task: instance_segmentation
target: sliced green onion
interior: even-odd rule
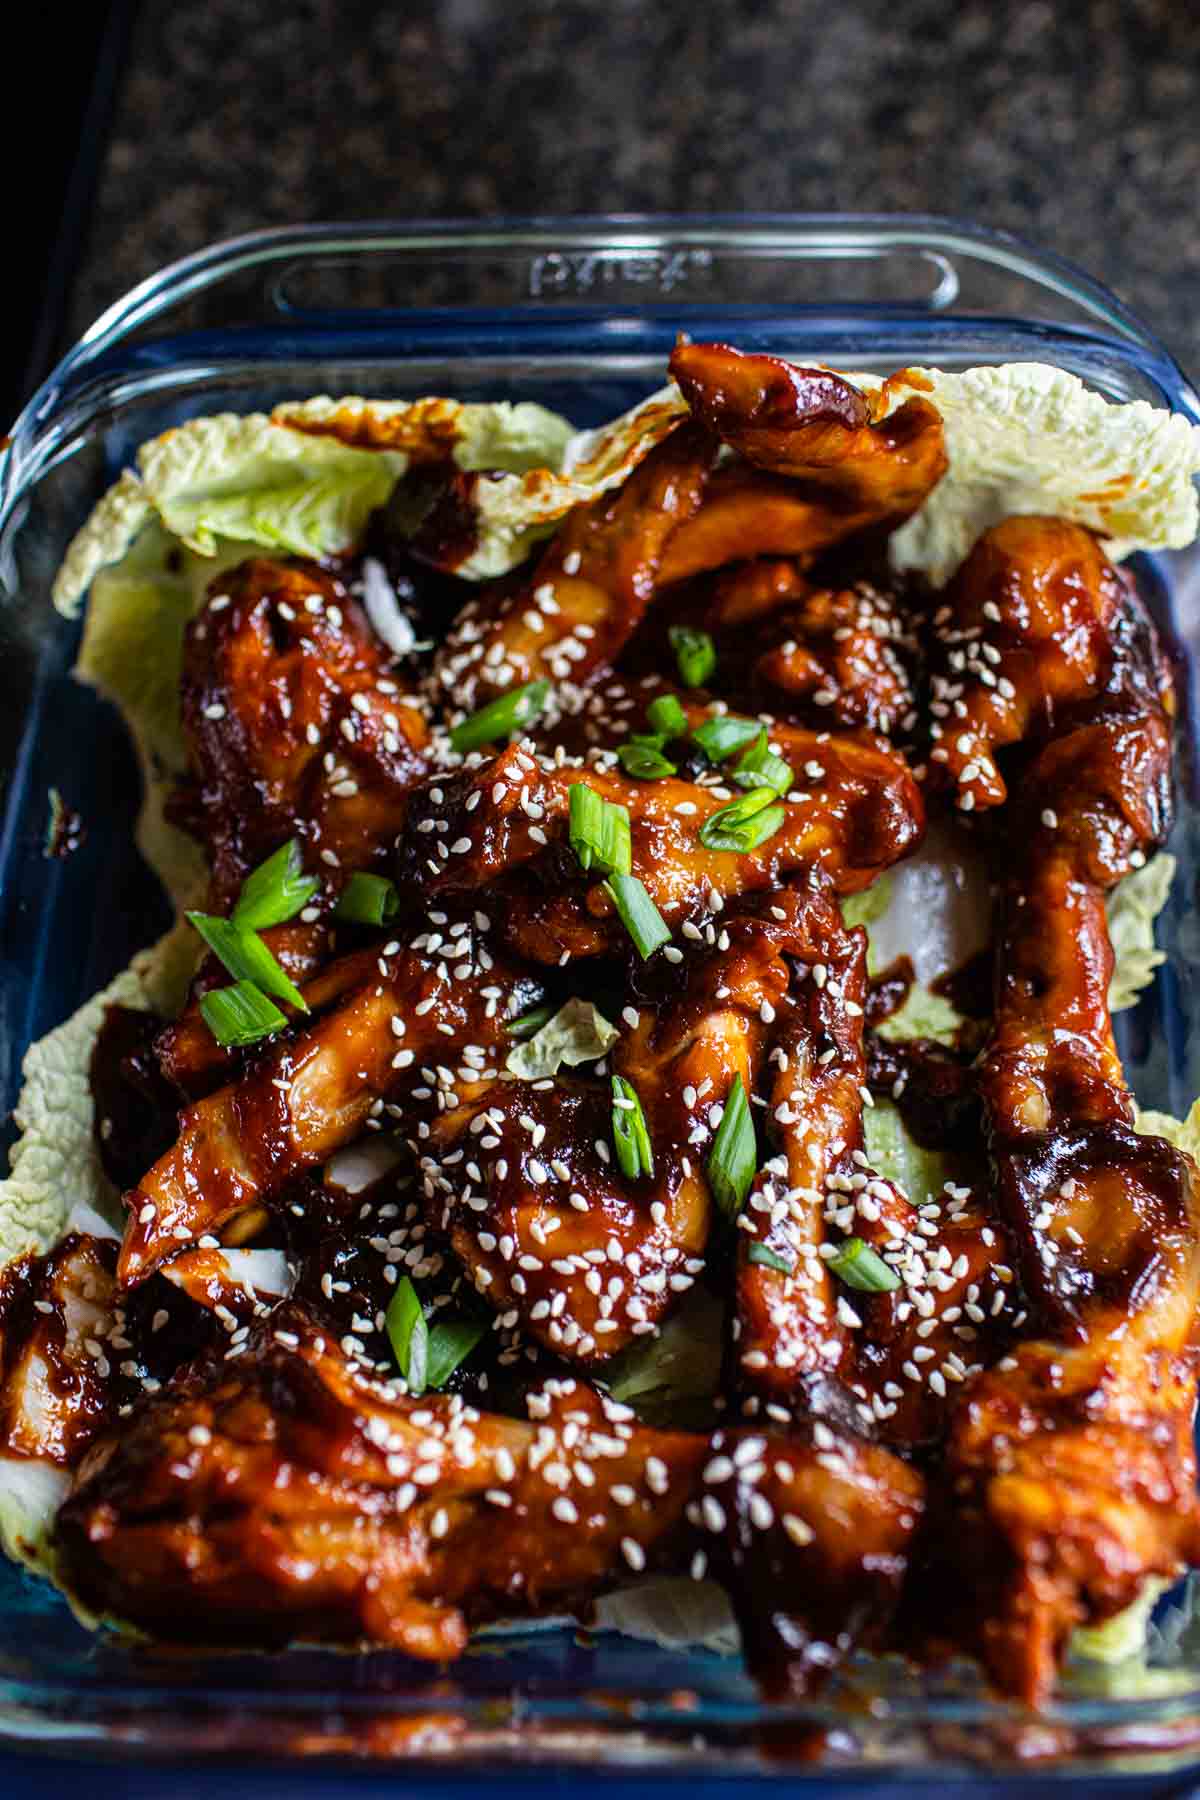
[[[653,1175],[653,1156],[649,1134],[640,1100],[633,1086],[624,1078],[614,1075],[612,1079],[612,1136],[619,1164],[624,1174],[631,1179]]]
[[[241,928],[231,920],[193,911],[186,913],[188,920],[236,981],[252,983],[263,992],[284,1000],[305,1013],[308,1009],[302,996],[272,952],[255,933]]]
[[[699,833],[700,842],[711,850],[747,853],[772,837],[784,824],[786,817],[785,808],[777,804],[777,793],[772,787],[760,787],[738,800],[733,801],[711,814],[701,827]]]
[[[735,1079],[727,1097],[720,1125],[715,1136],[706,1169],[710,1189],[717,1204],[727,1217],[734,1218],[742,1207],[757,1170],[757,1140],[745,1089],[740,1074]]]
[[[732,769],[732,778],[738,785],[750,789],[769,787],[779,794],[786,793],[791,786],[793,777],[791,766],[782,758],[769,749],[767,733],[765,727]]]
[[[681,681],[688,687],[698,687],[703,685],[716,668],[717,660],[713,638],[706,632],[684,626],[672,626],[669,631],[669,639],[674,652]]]
[[[570,787],[569,840],[582,869],[602,875],[618,874],[629,875],[632,866],[629,811],[623,806],[606,800],[585,782],[576,782]]]
[[[516,1018],[506,1024],[505,1029],[510,1036],[518,1041],[523,1041],[535,1035],[559,1010],[555,1004],[547,1003]]]
[[[403,1277],[397,1284],[385,1316],[386,1329],[398,1365],[411,1394],[418,1397],[427,1385],[429,1333],[423,1310],[413,1284],[408,1277]]]
[[[471,1353],[485,1334],[486,1326],[481,1320],[463,1319],[435,1324],[428,1334],[426,1381],[428,1387],[435,1390],[443,1387],[450,1376]]]
[[[502,738],[507,738],[526,725],[544,709],[551,683],[541,678],[500,696],[467,717],[450,730],[450,743],[453,750],[464,753]]]
[[[692,740],[701,747],[712,762],[721,762],[754,740],[765,729],[756,721],[729,715],[716,715],[707,719],[691,733]]]
[[[288,1023],[285,1015],[250,981],[240,981],[231,986],[212,990],[201,997],[199,1004],[201,1015],[218,1043],[226,1047],[237,1047],[251,1044],[285,1027]]]
[[[901,1286],[899,1275],[890,1267],[860,1237],[851,1237],[840,1246],[835,1256],[828,1260],[828,1268],[848,1286],[865,1292],[892,1292]]]
[[[623,771],[628,775],[637,779],[656,780],[675,775],[678,766],[662,754],[662,746],[665,740],[660,736],[635,735],[619,747],[617,752]]]
[[[232,922],[245,931],[258,931],[286,922],[296,916],[320,888],[319,877],[303,875],[299,839],[293,838],[251,873],[245,881],[232,913]]]
[[[687,733],[687,717],[677,697],[672,694],[664,694],[655,698],[647,708],[647,719],[653,731],[666,739],[683,736]]]
[[[635,876],[616,874],[604,884],[627,933],[643,961],[671,940],[671,932],[641,880]]]
[[[791,1273],[793,1264],[777,1252],[759,1241],[755,1240],[750,1243],[747,1259],[750,1264],[763,1266],[784,1274]]]
[[[372,925],[383,925],[394,917],[399,907],[399,895],[395,884],[388,878],[365,872],[354,872],[341,893],[333,910],[333,916],[342,921]]]

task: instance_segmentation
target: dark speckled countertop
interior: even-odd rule
[[[207,0],[195,7],[145,0],[118,105],[71,316],[76,331],[132,282],[207,242],[264,224],[340,218],[634,210],[898,210],[952,213],[1018,232],[1087,266],[1145,316],[1187,366],[1200,369],[1200,14],[1193,0],[699,0],[291,0]]]

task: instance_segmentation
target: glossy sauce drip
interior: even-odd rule
[[[875,1027],[900,1009],[905,1003],[916,977],[911,960],[907,955],[901,955],[879,973],[870,978],[866,998],[866,1022],[869,1029]]]
[[[113,1004],[107,1008],[90,1060],[89,1079],[95,1108],[94,1137],[105,1175],[123,1192],[133,1186],[173,1141],[180,1096],[162,1075],[154,1048],[155,1037],[163,1023],[154,1013]]]
[[[988,1018],[993,1010],[994,956],[990,948],[983,947],[958,968],[936,978],[930,985],[933,992],[943,997],[959,1012],[969,1019],[979,1020]]]

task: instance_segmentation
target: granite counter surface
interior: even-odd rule
[[[196,7],[146,0],[133,45],[71,316],[75,331],[135,280],[205,242],[265,224],[335,218],[636,210],[898,210],[947,212],[1016,231],[1079,262],[1117,288],[1194,372],[1200,356],[1200,6],[1176,0],[776,0],[301,0],[280,8],[258,0],[208,0]]]

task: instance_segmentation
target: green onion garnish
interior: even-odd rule
[[[672,626],[669,631],[669,639],[674,652],[681,681],[688,687],[698,687],[703,685],[716,668],[717,658],[713,640],[707,632],[684,626]]]
[[[650,1138],[640,1100],[633,1086],[622,1077],[614,1075],[612,1079],[612,1134],[619,1164],[624,1174],[631,1179],[653,1175],[653,1159]]]
[[[456,751],[464,753],[502,738],[507,738],[539,715],[544,708],[551,684],[544,678],[527,684],[497,698],[470,715],[450,730],[450,745]]]
[[[598,875],[629,875],[632,865],[629,811],[623,806],[606,800],[585,782],[576,782],[570,787],[569,840],[583,871],[595,870]]]
[[[202,1016],[217,1042],[226,1047],[237,1047],[251,1044],[287,1026],[286,1016],[250,981],[239,981],[234,985],[210,991],[201,997],[199,1005]]]
[[[766,1267],[781,1273],[787,1274],[791,1272],[793,1265],[777,1252],[756,1240],[750,1243],[747,1257],[748,1263]]]
[[[740,1075],[734,1079],[726,1100],[720,1125],[715,1136],[706,1169],[709,1186],[716,1202],[728,1218],[734,1218],[740,1210],[755,1176],[757,1165],[757,1141],[745,1088]]]
[[[750,789],[769,787],[779,794],[786,793],[792,784],[792,768],[786,761],[769,749],[767,732],[765,727],[732,769],[732,778],[738,785]]]
[[[653,731],[666,739],[683,736],[687,731],[687,720],[686,715],[677,697],[672,694],[663,694],[654,699],[647,708],[647,719]]]
[[[435,1325],[429,1333],[427,1356],[426,1381],[430,1389],[441,1389],[450,1376],[470,1354],[484,1336],[487,1328],[483,1321],[464,1318]]]
[[[399,895],[395,884],[388,878],[365,872],[355,872],[350,877],[333,910],[333,916],[341,921],[371,925],[383,925],[393,918],[399,907]]]
[[[631,875],[615,874],[604,885],[627,932],[643,961],[671,940],[671,932],[641,880]]]
[[[403,1277],[398,1283],[387,1309],[385,1319],[386,1329],[398,1365],[411,1394],[418,1397],[425,1390],[428,1367],[429,1333],[423,1310],[413,1284],[408,1277]]]
[[[691,733],[692,739],[701,747],[712,763],[721,762],[751,742],[763,731],[763,727],[756,721],[729,715],[717,715],[707,719]]]
[[[710,815],[699,830],[699,841],[711,850],[746,853],[756,848],[775,834],[785,822],[786,810],[777,803],[777,793],[772,787],[760,787],[740,799],[731,802]]]
[[[835,1255],[827,1261],[829,1269],[848,1286],[865,1292],[892,1292],[901,1286],[899,1275],[890,1267],[860,1237],[851,1237],[842,1244]]]
[[[677,773],[677,765],[662,754],[662,746],[665,740],[660,736],[635,735],[618,748],[618,755],[623,771],[628,775],[637,779],[657,780]]]
[[[427,1389],[440,1389],[486,1334],[484,1321],[465,1318],[438,1323],[430,1329],[411,1278],[405,1277],[398,1282],[385,1316],[386,1329],[399,1367],[411,1395],[418,1396]]]
[[[319,877],[303,875],[299,839],[293,838],[251,873],[244,883],[232,913],[232,922],[244,931],[259,931],[288,921],[301,911],[320,887]]]
[[[237,982],[253,984],[264,993],[283,999],[302,1012],[309,1010],[301,994],[269,948],[255,933],[241,928],[231,920],[190,910],[185,916]]]
[[[506,1024],[505,1029],[510,1036],[518,1041],[523,1041],[535,1035],[560,1009],[552,1003],[548,1003],[519,1016]]]

